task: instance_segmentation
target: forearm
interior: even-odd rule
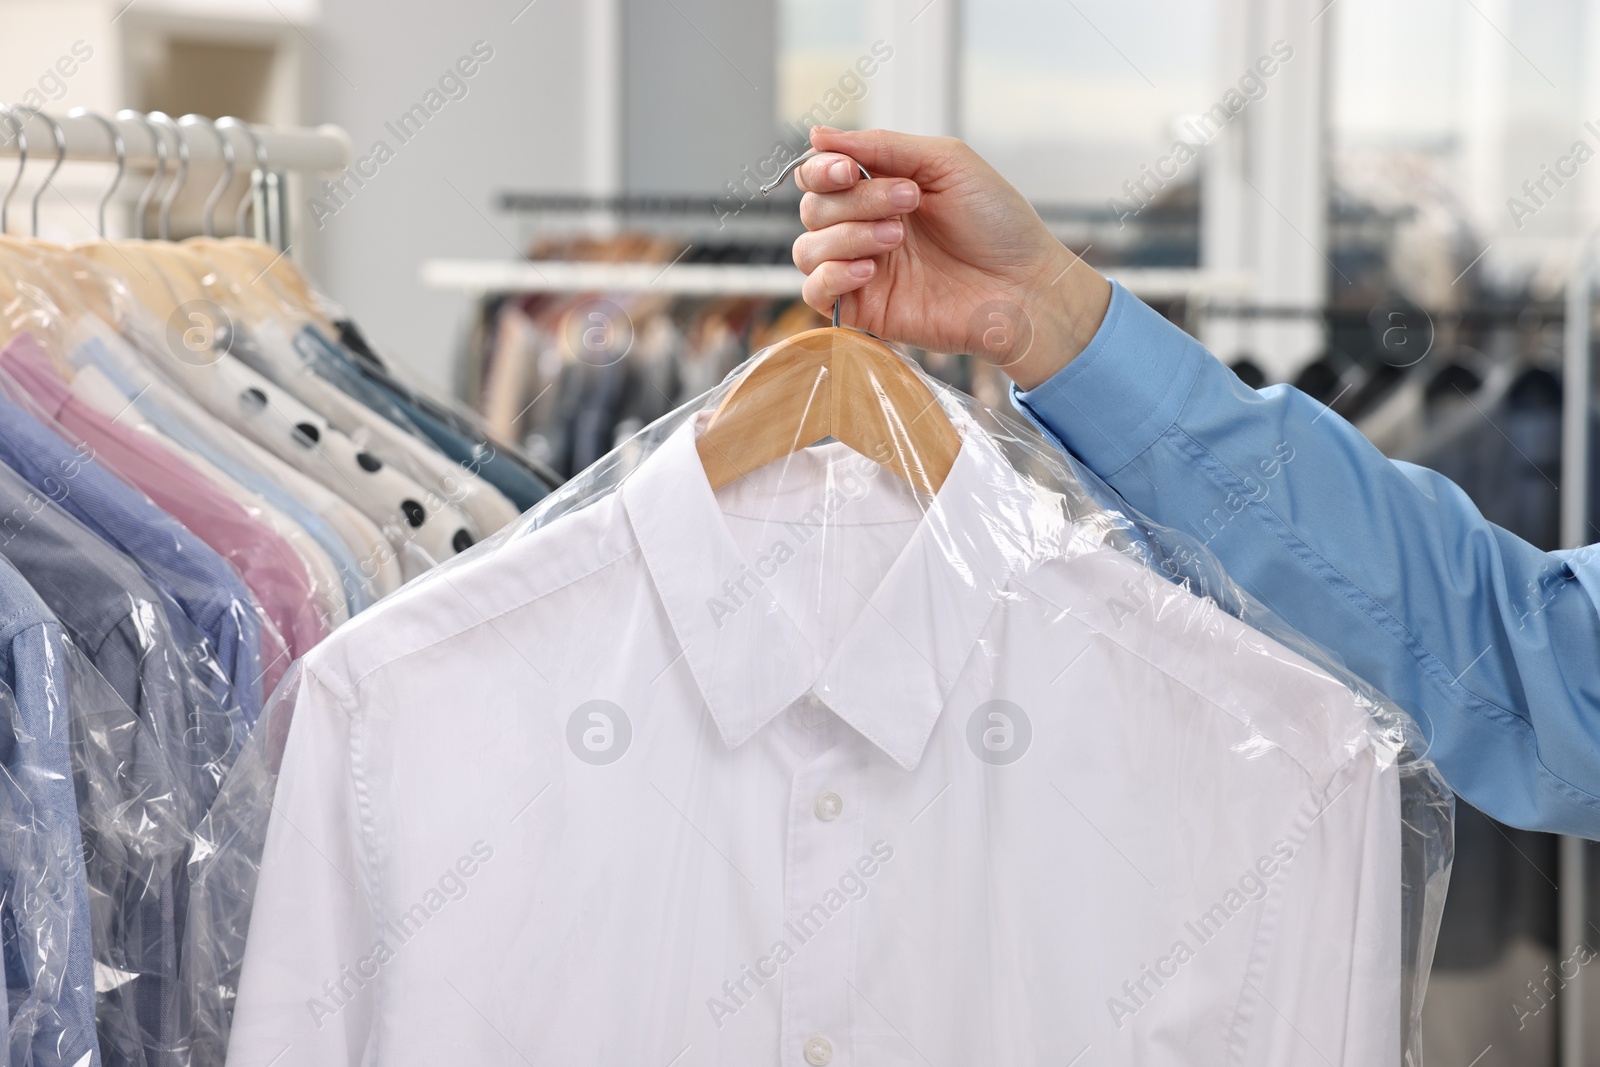
[[[1148,517],[1205,543],[1242,587],[1409,711],[1432,742],[1431,752],[1452,787],[1477,806],[1510,824],[1600,837],[1600,617],[1594,592],[1600,589],[1600,556],[1546,554],[1486,522],[1458,487],[1432,473],[1388,461],[1337,415],[1290,387],[1251,392],[1197,343],[1119,289],[1098,332],[1079,356],[1015,400],[1026,414]]]

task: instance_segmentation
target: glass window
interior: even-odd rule
[[[1207,107],[1224,88],[1214,75],[1215,0],[970,0],[963,7],[960,134],[1037,203],[1104,205],[1109,197],[1121,195],[1122,182],[1138,178],[1141,167],[1170,150],[1182,119]]]
[[[869,9],[859,0],[778,0],[777,92],[777,127],[786,139],[799,142],[810,125],[823,123],[841,128],[859,128],[862,124],[861,102],[866,86],[855,72],[855,63],[869,51]]]

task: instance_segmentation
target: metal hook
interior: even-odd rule
[[[759,188],[763,195],[768,195],[782,185],[790,173],[801,163],[822,153],[821,150],[813,150],[798,156],[785,165],[775,178]],[[832,325],[836,328],[840,327],[840,300],[836,298],[832,315]],[[870,180],[872,176],[859,161],[854,161],[863,177]]]
[[[4,235],[8,230],[8,214],[9,204],[20,183],[27,164],[28,154],[28,143],[25,131],[25,122],[19,119],[17,109],[7,104],[0,104],[0,112],[4,113],[13,129],[17,140],[19,163],[18,169],[3,198],[0,198],[0,235]]]
[[[117,112],[115,117],[119,121],[134,121],[144,126],[153,144],[153,150],[157,160],[157,168],[151,180],[140,194],[135,207],[135,237],[144,240],[146,212],[156,190],[163,182],[168,168],[168,149],[165,141],[147,115],[132,109],[125,109]]]
[[[235,168],[235,153],[231,142],[219,131],[216,123],[204,116],[192,113],[179,118],[179,125],[194,125],[207,127],[217,139],[224,164],[223,174],[206,199],[202,215],[202,232],[207,237],[215,237],[214,214],[215,208],[225,190],[232,184]]]
[[[790,173],[800,164],[820,154],[825,154],[820,150],[814,149],[793,159],[783,167],[776,177],[759,188],[763,195],[768,195],[782,185]],[[862,176],[870,180],[871,176],[864,166],[855,162]]]
[[[39,234],[39,207],[43,193],[63,165],[66,155],[67,147],[64,133],[60,125],[55,119],[41,111],[36,111],[32,114],[47,123],[51,130],[56,150],[56,156],[53,166],[33,196],[31,203],[31,218],[32,236],[37,238]]]
[[[252,147],[255,165],[252,171],[250,185],[237,207],[235,215],[235,234],[243,237],[247,218],[268,167],[268,156],[262,141],[248,123],[231,116],[225,116],[215,121],[216,129],[238,129],[245,135]]]
[[[182,130],[177,123],[166,113],[158,111],[149,113],[149,119],[172,132],[177,146],[179,163],[172,183],[162,195],[158,220],[158,234],[161,240],[170,240],[170,222],[171,210],[179,192],[186,183],[190,164],[190,150]]]
[[[98,230],[100,237],[104,238],[106,233],[106,207],[124,177],[126,169],[126,146],[120,132],[112,121],[104,116],[85,107],[76,107],[68,112],[68,118],[90,118],[100,123],[107,130],[116,160],[116,172],[111,183],[102,195],[98,207]]]

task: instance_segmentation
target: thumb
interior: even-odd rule
[[[846,131],[824,126],[813,126],[810,132],[811,143],[817,150],[841,153],[855,159],[875,177],[904,177],[925,185],[949,173],[955,168],[955,154],[961,143],[951,138],[917,136],[884,130]]]

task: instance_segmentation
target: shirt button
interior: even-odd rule
[[[814,811],[817,817],[823,821],[832,821],[839,817],[843,809],[843,802],[841,797],[836,793],[829,791],[818,795],[814,803]]]
[[[825,1038],[819,1035],[810,1038],[805,1042],[804,1049],[805,1060],[809,1063],[821,1067],[831,1062],[832,1050],[830,1042]]]

